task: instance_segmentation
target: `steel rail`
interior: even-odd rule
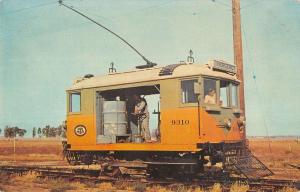
[[[300,181],[294,180],[270,179],[252,179],[250,180],[246,178],[236,177],[221,177],[213,178],[205,176],[206,175],[196,177],[190,181],[180,181],[176,179],[157,179],[147,178],[146,174],[144,177],[139,176],[135,178],[133,174],[126,177],[114,177],[106,173],[104,174],[99,170],[94,169],[76,168],[72,167],[68,168],[51,167],[39,166],[8,166],[0,165],[0,173],[11,175],[19,175],[21,176],[33,172],[38,173],[38,178],[65,179],[70,181],[89,182],[112,182],[112,183],[121,181],[130,183],[139,182],[149,185],[170,185],[176,183],[189,186],[193,186],[195,187],[200,186],[206,188],[212,186],[216,183],[222,184],[225,189],[230,188],[230,185],[236,183],[244,184],[249,186],[250,190],[261,189],[261,188],[268,189],[268,191],[276,191],[285,187],[291,187],[300,190]]]

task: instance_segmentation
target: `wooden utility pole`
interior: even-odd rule
[[[239,88],[239,98],[240,108],[243,116],[245,117],[245,110],[244,91],[244,82],[243,65],[243,61],[242,42],[241,25],[240,6],[240,0],[232,0],[232,6],[233,26],[233,34],[234,54],[234,62],[237,68],[237,77],[241,82]]]

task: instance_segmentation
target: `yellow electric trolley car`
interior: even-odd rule
[[[158,66],[147,59],[135,48],[123,38],[98,22],[59,0],[60,5],[69,9],[87,19],[117,37],[137,53],[148,64],[139,66],[135,70],[119,73],[112,67],[109,74],[101,76],[95,76],[90,74],[76,80],[73,85],[67,91],[67,117],[66,121],[67,141],[63,142],[64,150],[67,159],[70,164],[90,164],[95,163],[116,168],[125,167],[137,167],[146,169],[151,176],[164,175],[193,175],[203,171],[205,166],[213,166],[217,164],[224,170],[234,170],[242,173],[247,177],[259,177],[269,175],[273,173],[248,151],[245,131],[243,77],[242,50],[239,11],[239,1],[233,1],[233,15],[235,66],[220,60],[212,60],[205,64],[194,64],[191,51],[187,61],[165,66]],[[133,95],[140,95],[150,112],[150,123],[151,139],[146,142],[143,132],[147,124],[135,111],[136,104],[133,99]]]
[[[153,67],[118,73],[114,72],[103,76],[86,75],[85,77],[76,80],[71,88],[67,90],[67,141],[66,148],[68,161],[72,164],[82,164],[101,163],[108,159],[115,161],[124,160],[128,161],[141,160],[149,167],[158,168],[167,165],[173,170],[191,173],[196,173],[201,170],[206,163],[213,165],[220,162],[226,165],[226,147],[235,150],[235,155],[245,144],[245,124],[239,108],[239,97],[238,90],[239,82],[236,77],[236,67],[222,61],[213,60],[206,64],[181,63],[162,67]],[[130,118],[131,110],[131,98],[134,93],[147,98],[157,94],[158,104],[156,108],[151,115],[155,117],[155,122],[151,128],[153,142],[145,143],[142,138],[139,123]],[[208,96],[213,89],[215,93],[211,100],[206,101]]]

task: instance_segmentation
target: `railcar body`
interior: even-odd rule
[[[213,164],[220,162],[224,164],[226,160],[224,148],[228,146],[241,146],[245,144],[245,126],[239,107],[238,81],[235,74],[235,66],[229,64],[222,61],[213,60],[205,64],[192,64],[188,63],[141,69],[120,73],[113,73],[102,76],[89,76],[76,80],[71,88],[67,89],[67,142],[66,147],[68,162],[73,163],[82,163],[89,164],[95,162],[101,162],[108,158],[115,160],[142,160],[150,167],[167,164],[182,168],[181,170],[193,173],[203,169],[203,165],[209,162]],[[137,128],[129,117],[130,98],[135,92],[146,97],[150,95],[157,95],[159,104],[156,110],[149,115],[156,116],[155,132],[156,137],[155,142],[146,143],[136,137]],[[216,94],[214,99],[208,103],[205,98],[211,90],[215,90]],[[107,122],[111,117],[114,122]]]

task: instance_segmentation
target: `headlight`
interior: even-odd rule
[[[225,128],[227,128],[229,130],[230,129],[232,124],[231,119],[226,119],[225,121],[224,119]]]
[[[246,122],[244,117],[240,117],[237,122],[238,126],[241,132],[242,131],[243,131],[246,125]]]

